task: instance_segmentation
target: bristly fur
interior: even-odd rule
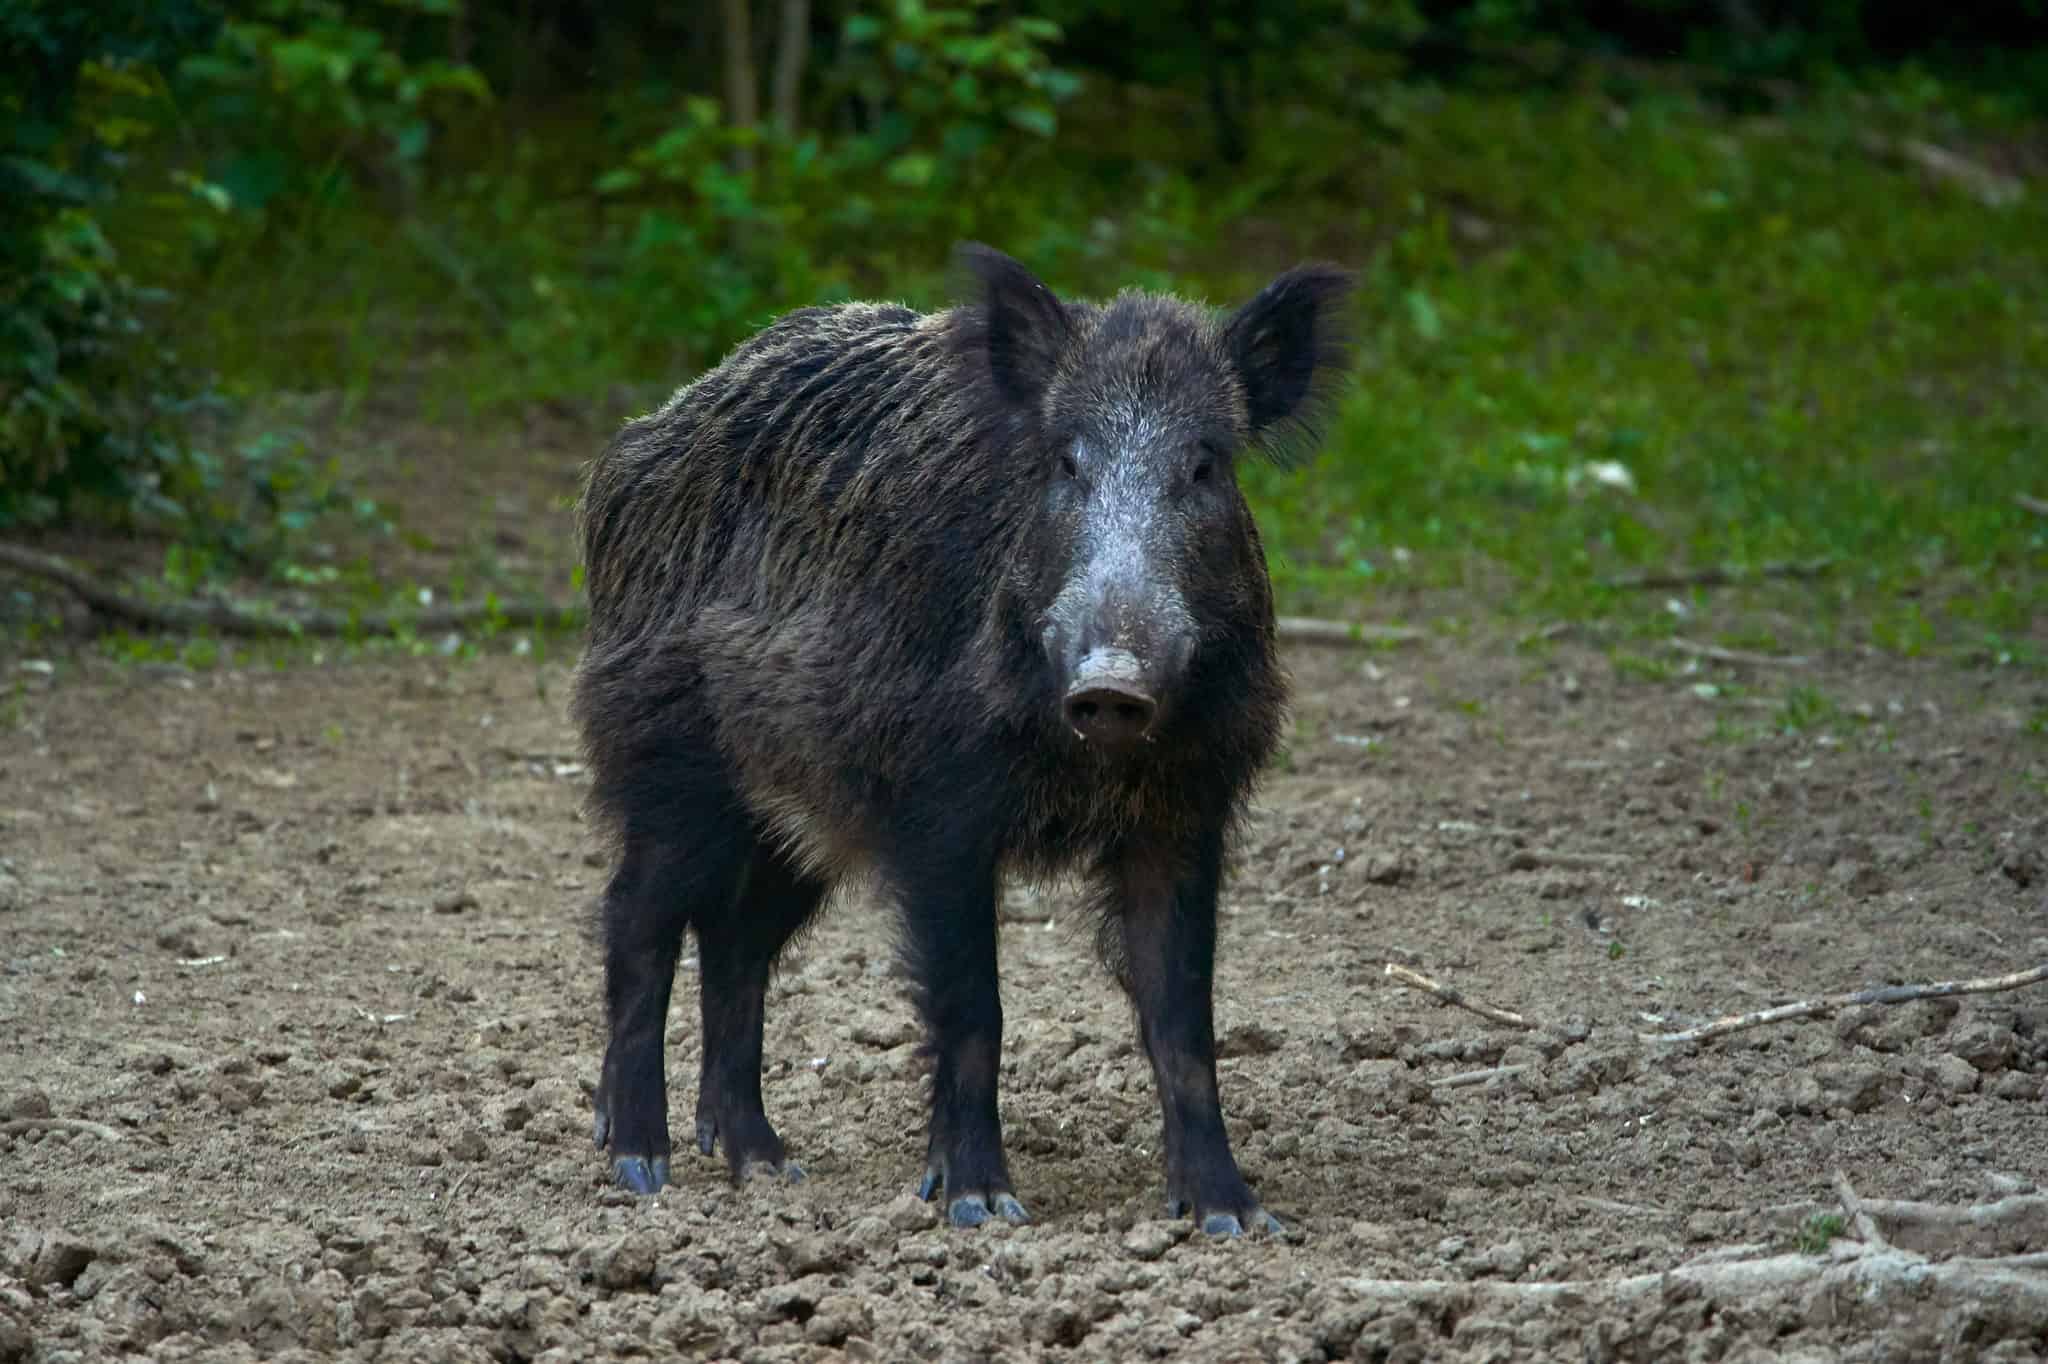
[[[1346,346],[1336,312],[1350,277],[1324,265],[1291,270],[1229,316],[1168,296],[1126,291],[1104,302],[1065,302],[1005,255],[968,244],[954,258],[974,292],[958,306],[930,314],[883,302],[803,308],[774,321],[651,414],[627,423],[587,471],[578,513],[591,623],[571,702],[590,767],[593,821],[621,846],[602,909],[611,1031],[595,1131],[629,1188],[659,1188],[669,1152],[662,1039],[676,957],[687,928],[699,936],[704,1055],[698,1140],[723,1142],[734,1167],[782,1158],[758,1095],[762,1001],[771,964],[839,885],[872,875],[899,906],[904,952],[941,1062],[933,1095],[933,1165],[952,1188],[993,1196],[1008,1189],[993,1099],[1002,1020],[995,992],[995,881],[1081,871],[1106,915],[1103,954],[1138,1002],[1170,1105],[1169,1184],[1189,1204],[1251,1215],[1257,1207],[1231,1159],[1216,1108],[1209,994],[1217,899],[1228,843],[1282,731],[1286,694],[1263,546],[1233,474],[1240,451],[1286,459],[1313,440]],[[1112,653],[1159,667],[1160,691],[1140,742],[1108,748],[1083,740],[1066,706],[1099,694],[1070,682],[1100,621],[1114,620]]]

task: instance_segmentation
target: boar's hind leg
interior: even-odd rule
[[[693,817],[684,828],[629,832],[622,860],[608,886],[603,907],[609,1042],[595,1102],[594,1141],[610,1149],[616,1182],[635,1193],[656,1193],[668,1180],[671,1147],[667,1118],[664,1034],[676,966],[685,930],[692,919],[727,915],[752,850],[745,820],[736,806]]]
[[[696,924],[700,957],[703,1057],[696,1126],[698,1148],[708,1156],[721,1140],[733,1179],[743,1180],[750,1167],[764,1167],[801,1180],[801,1167],[786,1162],[783,1142],[765,1115],[760,1087],[765,994],[772,965],[786,943],[817,909],[827,891],[826,883],[799,872],[778,850],[758,844],[740,893],[729,914],[700,916]]]
[[[1003,1023],[997,971],[996,876],[993,862],[931,854],[908,858],[893,878],[902,897],[907,954],[934,1061],[927,1168],[918,1193],[928,1200],[943,1188],[952,1225],[968,1228],[998,1217],[1017,1224],[1031,1220],[1012,1192],[996,1106]]]
[[[1169,1216],[1190,1215],[1207,1234],[1236,1236],[1247,1230],[1280,1231],[1280,1224],[1261,1207],[1239,1171],[1224,1126],[1216,1077],[1212,990],[1222,839],[1206,836],[1189,866],[1176,867],[1172,860],[1134,852],[1114,866],[1111,908],[1115,921],[1109,945],[1121,982],[1135,1005],[1144,1048],[1152,1066],[1162,1106]]]

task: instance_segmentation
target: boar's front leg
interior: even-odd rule
[[[1115,917],[1118,977],[1135,1005],[1143,1045],[1152,1066],[1162,1107],[1169,1216],[1190,1215],[1207,1234],[1237,1236],[1248,1230],[1281,1231],[1281,1224],[1261,1207],[1239,1171],[1224,1126],[1216,1077],[1212,990],[1217,905],[1222,863],[1222,836],[1216,831],[1204,836],[1191,859],[1175,859],[1148,849],[1130,849],[1113,866],[1111,910]]]
[[[918,1193],[928,1200],[943,1188],[953,1226],[976,1226],[996,1216],[1017,1224],[1031,1219],[1012,1191],[996,1106],[1003,1020],[997,971],[996,876],[993,858],[925,853],[905,859],[893,876],[902,897],[907,955],[934,1059],[927,1168]]]

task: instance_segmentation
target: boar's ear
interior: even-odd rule
[[[1317,435],[1321,413],[1330,388],[1348,366],[1350,338],[1339,312],[1355,280],[1351,274],[1333,265],[1309,263],[1282,273],[1226,321],[1223,341],[1245,388],[1252,437],[1285,461],[1290,446],[1308,443]]]
[[[1070,316],[1052,291],[1016,260],[987,246],[966,242],[955,249],[955,262],[966,283],[979,294],[980,325],[973,340],[985,354],[989,372],[1000,394],[1016,403],[1034,402],[1049,384],[1073,332]]]

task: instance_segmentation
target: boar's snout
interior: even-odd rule
[[[1123,649],[1097,649],[1084,658],[1075,671],[1064,698],[1064,714],[1075,733],[1087,743],[1107,751],[1119,751],[1140,742],[1152,732],[1159,708],[1136,657]]]

